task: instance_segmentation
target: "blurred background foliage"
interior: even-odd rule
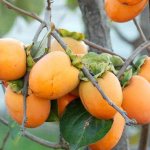
[[[0,37],[8,37],[15,38],[22,41],[27,44],[31,43],[34,35],[39,25],[38,22],[28,17],[20,15],[13,11],[0,4]],[[85,26],[82,19],[82,15],[78,6],[77,0],[60,0],[62,1],[53,0],[52,7],[52,21],[55,22],[56,26],[59,27],[74,31],[83,32],[85,31]],[[117,53],[127,58],[135,48],[142,41],[132,21],[122,24],[116,23],[109,21],[111,39],[113,50]],[[10,129],[0,123],[0,150],[2,145],[3,140],[9,129],[10,131],[10,135],[8,140],[3,150],[24,150],[26,149],[31,150],[35,149],[36,150],[46,150],[51,149],[42,146],[31,141],[23,137],[20,138],[19,133],[19,126],[14,123],[8,116],[5,108],[4,95],[2,90],[0,86],[0,115],[6,118],[12,122],[12,129]],[[27,129],[32,133],[38,136],[51,141],[58,142],[59,136],[59,126],[57,122],[52,123],[46,123],[40,127],[35,129]],[[19,7],[28,11],[33,12],[37,14],[44,18],[44,14],[45,0],[10,0],[8,1]],[[139,140],[140,127],[127,127],[128,135],[130,138],[130,144],[132,149],[136,149],[138,140]],[[142,15],[137,18],[149,39],[150,34],[148,26],[148,9],[146,9]]]

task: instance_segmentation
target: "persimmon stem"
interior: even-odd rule
[[[100,86],[97,82],[95,78],[91,75],[88,69],[84,66],[83,65],[82,69],[81,69],[84,74],[97,89],[99,92],[107,102],[107,103],[120,113],[124,118],[126,122],[127,125],[134,125],[137,123],[133,120],[129,119],[125,112],[114,103],[112,101],[104,92]],[[53,37],[57,40],[64,50],[68,49],[67,48],[67,46],[59,35],[56,31],[53,31],[52,34]]]
[[[68,145],[64,144],[66,143],[61,144],[63,143],[60,144],[54,143],[38,137],[32,134],[27,131],[24,131],[24,132],[23,136],[31,140],[32,141],[36,142],[37,143],[46,147],[57,149],[62,149],[60,148],[67,150],[68,149]],[[2,117],[0,117],[0,122],[4,125],[10,127],[8,121]]]
[[[130,57],[126,60],[124,64],[118,73],[117,77],[120,78],[123,74],[132,61],[134,60],[137,55],[148,47],[150,46],[150,41],[147,41],[143,43],[137,47]]]
[[[28,86],[29,72],[27,72],[24,78],[24,84],[22,92],[23,96],[23,117],[21,129],[22,134],[24,134],[26,122],[27,122],[27,100],[28,90]]]

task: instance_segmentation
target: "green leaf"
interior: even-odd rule
[[[46,40],[42,41],[39,41],[35,43],[34,44],[31,50],[31,54],[35,60],[36,59],[37,59],[41,57],[46,53],[48,52],[48,49],[46,47]]]
[[[16,3],[16,6],[25,10],[28,11],[38,14],[40,14],[42,11],[44,7],[44,0],[16,0],[15,5]],[[28,21],[31,21],[31,18],[26,16],[22,16]]]
[[[67,108],[65,112],[60,121],[60,130],[63,137],[69,144],[70,145],[72,150],[76,150],[81,147],[94,143],[104,137],[111,127],[113,122],[112,120],[107,120],[97,119],[89,114],[82,105],[80,100],[79,100],[72,102]]]
[[[77,0],[66,0],[66,4],[69,9],[74,11],[78,6],[78,4]]]
[[[138,72],[139,72],[141,67],[144,63],[147,57],[148,59],[148,56],[146,55],[142,55],[142,57],[141,55],[135,63],[134,62],[136,69],[134,72],[134,74],[138,74]]]
[[[10,136],[13,140],[13,142],[15,145],[18,144],[19,140],[20,142],[21,136],[20,131],[20,127],[16,122],[12,121],[10,121],[9,125],[10,123]]]
[[[13,92],[20,93],[23,88],[24,82],[22,78],[17,80],[11,81],[9,81],[8,84]]]
[[[55,122],[59,121],[58,110],[57,104],[57,100],[52,100],[51,103],[51,111],[49,116],[47,120],[45,121],[48,122]]]
[[[121,66],[125,63],[124,62],[119,56],[112,55],[110,58],[110,59],[112,63],[115,67]]]
[[[121,84],[123,88],[128,85],[129,80],[130,80],[133,75],[133,71],[132,67],[130,68],[126,71],[124,72],[123,77],[122,75],[120,82],[121,80]]]
[[[1,2],[0,4],[0,37],[7,33],[12,27],[17,16],[17,14],[13,12],[14,11],[7,9]]]

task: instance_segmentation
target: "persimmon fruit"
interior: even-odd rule
[[[137,4],[143,0],[117,0],[120,2],[127,5],[133,5]]]
[[[96,86],[95,88],[89,80],[88,82],[82,81],[79,86],[79,94],[82,102],[84,106],[90,114],[98,118],[107,119],[113,118],[116,112],[116,110],[109,105],[103,98],[102,96],[96,88]],[[116,105],[120,107],[122,103],[123,96],[122,95],[122,89],[120,85],[119,81],[116,76],[113,73],[109,72],[105,72],[102,77],[97,79],[98,83],[101,87],[105,93]]]
[[[32,95],[27,96],[27,121],[25,126],[29,128],[33,128],[37,127],[41,125],[45,122],[49,115],[50,111],[50,101],[45,99],[40,99],[42,98],[37,97],[33,94],[30,94]],[[23,119],[23,96],[24,95],[15,93],[8,87],[6,90],[5,97],[6,107],[10,116],[19,124],[21,124]]]
[[[29,86],[30,88],[36,96],[43,98],[49,99],[51,100],[56,99],[64,95],[65,95],[77,87],[79,83],[79,70],[72,66],[70,59],[68,56],[68,55],[61,51],[54,51],[52,52],[51,52],[46,55],[35,64],[32,69],[29,78]]]
[[[145,58],[147,59],[145,60],[143,65],[142,65],[138,74],[139,75],[143,77],[150,82],[150,57],[147,57],[149,58]]]
[[[77,56],[82,56],[88,53],[88,46],[82,41],[78,41],[70,37],[63,37],[64,42],[66,43],[68,47],[72,50],[73,53],[79,55]],[[50,51],[61,51],[65,52],[63,48],[61,46],[57,41],[58,40],[54,39],[51,44],[51,48]]]
[[[5,81],[11,80],[15,80],[20,78],[25,74],[26,70],[26,55],[23,43],[17,40],[9,38],[2,38],[4,39],[0,39],[0,80],[7,80]]]
[[[65,110],[69,103],[76,99],[78,97],[76,96],[75,96],[69,93],[70,94],[67,94],[57,99],[58,109],[58,114],[60,118],[63,114]]]
[[[134,118],[137,122],[139,124],[145,124],[150,123],[150,85],[148,81],[142,77],[137,75],[133,76],[132,77],[128,84],[123,90],[123,101],[122,105],[123,109],[127,112],[127,114],[130,118]]]
[[[131,6],[124,4],[121,3],[117,0],[105,0],[105,8],[107,16],[113,21],[118,22],[125,22],[133,19],[143,11],[148,2],[148,0],[143,0],[140,2],[136,4]]]
[[[114,117],[112,126],[110,130],[108,132],[102,139],[95,143],[90,145],[91,150],[110,150],[117,144],[120,139],[124,129],[125,125],[125,119],[117,112]]]

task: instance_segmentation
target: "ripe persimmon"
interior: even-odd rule
[[[26,55],[23,43],[17,40],[9,38],[2,38],[4,39],[0,39],[0,80],[15,80],[20,78],[25,74],[26,70]]]
[[[109,105],[103,98],[102,96],[98,91],[92,84],[90,81],[86,82],[82,81],[79,86],[79,94],[82,102],[84,106],[90,114],[98,118],[107,119],[113,118],[113,117],[117,111]],[[122,93],[122,89],[118,79],[117,78],[114,74],[110,72],[105,72],[102,77],[97,79],[98,83],[102,88],[105,93],[116,105],[120,107],[122,103],[122,97],[123,99]]]
[[[134,76],[133,75],[129,82],[127,86],[123,89],[123,101],[122,105],[123,109],[127,112],[127,115],[131,118],[132,118],[136,119],[137,123],[141,124],[145,124],[150,123],[150,85],[148,81],[142,77],[137,75]]]
[[[88,53],[88,46],[82,41],[78,41],[70,37],[63,37],[63,39],[64,41],[73,52],[73,53],[79,55],[77,56],[82,56]],[[57,41],[58,40],[54,39],[51,44],[51,48],[50,51],[64,51],[64,50],[61,46]]]
[[[143,0],[117,0],[120,2],[127,5],[133,5],[137,4]]]
[[[147,57],[149,58],[145,58],[147,59],[145,60],[143,65],[142,65],[138,74],[139,75],[143,77],[150,82],[150,57]]]
[[[45,99],[42,99],[37,97],[33,94],[27,96],[27,121],[25,126],[29,128],[33,128],[37,127],[41,125],[45,122],[49,115],[50,111],[50,101]],[[8,87],[6,90],[5,97],[6,107],[10,116],[19,124],[21,124],[23,119],[23,96],[24,95],[15,93]]]
[[[61,51],[54,51],[52,52],[51,52],[46,55],[35,64],[32,69],[29,78],[29,84],[30,88],[36,96],[43,98],[50,99],[56,99],[68,93],[77,87],[79,83],[79,76],[78,78],[79,72],[80,71],[73,66],[71,64],[70,57],[69,59],[68,55]]]
[[[90,145],[91,150],[110,150],[117,144],[120,139],[124,129],[125,125],[125,119],[117,112],[114,117],[112,126],[110,130],[108,132],[102,139],[95,143]]]
[[[60,118],[63,114],[68,104],[77,98],[77,97],[69,93],[70,94],[66,94],[66,95],[61,97],[57,99],[58,109],[58,114]]]
[[[141,13],[144,9],[148,2],[148,0],[143,0],[140,2],[136,4],[131,6],[124,4],[121,3],[117,0],[105,0],[105,8],[107,16],[113,21],[118,22],[125,22],[131,20]]]

